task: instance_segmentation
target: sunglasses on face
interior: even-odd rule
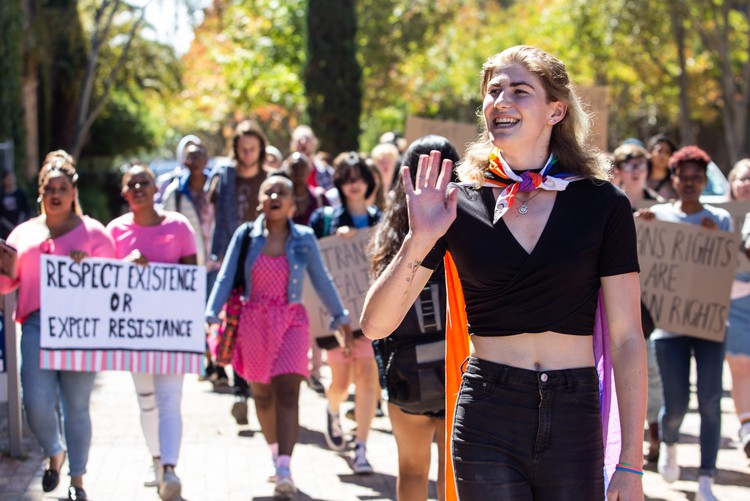
[[[620,170],[624,172],[628,172],[646,170],[648,166],[646,160],[637,160],[633,161],[625,162],[620,165]]]
[[[152,182],[149,180],[145,180],[143,181],[131,181],[126,184],[128,190],[133,190],[146,188],[152,185]]]

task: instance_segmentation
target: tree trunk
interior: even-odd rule
[[[356,57],[356,0],[308,0],[307,25],[307,58],[304,79],[308,101],[308,111],[311,126],[320,140],[320,149],[334,155],[340,152],[350,150],[358,151],[359,126],[362,96],[361,82],[362,71]]]
[[[679,63],[680,73],[678,79],[680,108],[679,112],[680,132],[680,143],[682,146],[694,143],[694,135],[690,115],[689,82],[685,52],[685,32],[684,19],[681,13],[680,6],[675,2],[670,2],[671,16],[671,21],[676,43]]]

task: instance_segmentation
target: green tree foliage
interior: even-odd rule
[[[722,0],[666,0],[660,3],[646,0],[464,0],[359,0],[356,4],[357,24],[356,41],[357,59],[362,70],[362,103],[360,147],[370,149],[384,130],[402,130],[408,114],[475,122],[480,99],[477,76],[486,57],[518,43],[538,46],[562,58],[577,86],[604,85],[609,89],[609,144],[612,148],[629,135],[645,139],[657,131],[667,131],[687,142],[697,138],[712,154],[728,151],[727,157],[746,153],[750,70],[748,3]],[[217,125],[248,116],[261,118],[278,146],[286,144],[282,131],[306,120],[320,133],[321,127],[304,114],[313,93],[306,92],[301,77],[307,60],[304,50],[306,40],[305,3],[301,0],[215,0],[215,24],[201,35],[206,57],[195,51],[198,60],[212,61],[200,84],[194,85],[187,80],[198,77],[186,71],[186,89],[201,103],[202,112],[193,115],[198,121],[213,112],[207,123]],[[719,137],[712,141],[705,134],[723,129],[735,146]],[[191,57],[185,62],[196,67],[201,64]],[[204,81],[215,82],[219,73],[222,81],[211,87]]]
[[[27,64],[34,66],[39,80],[38,104],[39,112],[39,150],[41,159],[47,151],[60,148],[69,149],[72,132],[75,127],[76,106],[81,94],[81,88],[85,73],[86,57],[85,35],[77,10],[78,4],[77,0],[37,0],[32,2],[35,7],[29,23],[30,40],[27,56]]]
[[[307,58],[304,76],[310,121],[317,131],[321,149],[335,154],[339,152],[358,149],[359,129],[359,121],[361,109],[361,69],[356,57],[356,20],[354,0],[308,0],[307,31]]]
[[[180,134],[190,132],[198,133],[212,144],[214,152],[228,151],[228,140],[231,136],[233,124],[245,118],[253,118],[263,125],[270,142],[283,150],[289,143],[289,130],[305,120],[307,101],[302,77],[305,58],[305,26],[306,0],[215,0],[213,6],[204,12],[204,22],[196,30],[195,39],[188,53],[183,57],[184,71],[183,81],[185,89],[173,103],[170,121]]]
[[[0,118],[0,142],[10,141],[14,144],[15,158],[15,165],[18,170],[22,164],[25,139],[21,101],[23,39],[22,34],[23,19],[20,0],[7,0],[0,3],[0,76]]]

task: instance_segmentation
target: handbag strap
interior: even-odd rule
[[[252,224],[249,222],[244,223],[244,229],[240,246],[240,251],[238,265],[235,273],[233,285],[234,289],[245,286],[244,265],[250,244],[252,239],[250,235]]]

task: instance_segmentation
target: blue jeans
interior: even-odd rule
[[[663,404],[659,417],[661,440],[667,444],[676,444],[679,440],[679,430],[688,408],[690,393],[690,368],[691,356],[695,356],[697,373],[697,388],[698,406],[701,422],[699,439],[701,454],[700,475],[715,476],[717,455],[720,444],[721,424],[721,414],[722,378],[725,344],[686,336],[679,337],[656,339],[654,343],[663,387]]]
[[[569,501],[600,501],[604,499],[604,461],[598,377],[594,367],[539,372],[511,367],[470,357],[465,369],[457,401],[451,445],[458,497],[463,501],[489,500],[518,501],[544,500]]]
[[[36,312],[28,317],[22,325],[21,350],[21,378],[23,402],[30,429],[39,442],[47,456],[54,456],[60,453],[64,448],[61,441],[60,422],[62,421],[68,453],[68,459],[71,476],[79,476],[85,473],[92,436],[89,403],[96,373],[90,372],[58,371],[40,369],[40,314]]]

